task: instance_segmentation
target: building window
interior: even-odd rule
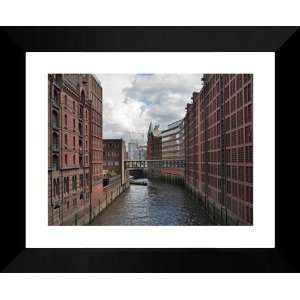
[[[65,94],[65,105],[69,104],[67,102],[67,96]]]
[[[65,118],[64,116],[65,122],[65,127],[67,127],[67,115],[65,113]]]
[[[247,143],[252,141],[252,137],[251,128],[252,127],[249,126],[245,127],[245,142]]]
[[[72,190],[75,191],[77,190],[77,176],[72,176]]]
[[[80,187],[83,187],[83,175],[81,173],[80,178]]]
[[[54,95],[53,100],[56,105],[59,105],[59,97],[58,93],[56,89],[54,89]]]
[[[53,133],[53,141],[52,139],[53,148],[54,150],[58,150],[59,146],[58,135],[57,133]]]
[[[81,104],[80,107],[80,118],[83,119],[83,108]]]
[[[85,95],[83,90],[81,93],[81,95],[80,99],[81,103],[83,103],[84,105],[85,101]]]
[[[56,197],[56,179],[54,179],[53,182],[53,197]]]
[[[73,163],[75,166],[76,162],[76,157],[77,156],[73,155]]]
[[[59,162],[58,157],[57,155],[53,155],[53,163],[52,161],[53,165],[52,167],[53,169],[54,170],[58,170],[59,166]]]
[[[251,107],[252,109],[251,105],[248,105],[245,109],[244,111],[245,123],[251,122],[252,120],[252,114]]]
[[[64,177],[64,193],[69,193],[69,178],[68,177]]]
[[[68,137],[66,133],[65,135],[65,145],[69,144],[68,143]]]
[[[76,126],[75,119],[73,119],[73,130],[75,131]]]
[[[57,180],[56,193],[59,197],[60,191],[60,183],[58,178]]]
[[[68,162],[68,158],[66,153],[65,155],[65,164],[67,167]]]
[[[252,155],[253,157],[253,151],[252,146],[248,146],[246,147],[245,148],[245,153],[246,151],[245,158],[245,162],[247,163],[251,163],[253,160]]]
[[[56,111],[53,111],[52,114],[53,127],[56,128],[60,127],[59,126],[58,115]]]
[[[75,101],[73,101],[73,110],[75,113]]]
[[[73,137],[73,146],[75,149],[76,142],[75,137]]]
[[[60,190],[59,183],[59,179],[54,179],[53,182],[53,195],[54,197],[59,196]]]

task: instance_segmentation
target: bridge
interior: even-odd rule
[[[155,168],[184,168],[185,166],[185,160],[126,160],[125,162],[124,160],[125,169],[136,169]]]

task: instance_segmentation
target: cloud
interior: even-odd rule
[[[159,124],[162,130],[169,124],[184,117],[186,103],[189,102],[193,91],[199,91],[201,86],[201,74],[97,74],[103,88],[103,132],[104,138],[130,138],[129,132],[143,132],[145,138],[151,120],[153,124]]]

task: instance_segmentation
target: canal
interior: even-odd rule
[[[193,199],[184,187],[152,179],[138,179],[143,181],[147,181],[148,186],[136,185],[130,185],[129,189],[122,194],[98,216],[94,220],[91,225],[174,225],[213,225],[206,213],[197,200]]]

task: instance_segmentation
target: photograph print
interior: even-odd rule
[[[102,74],[48,74],[48,226],[65,225],[118,225],[175,226],[253,225],[253,74]]]

